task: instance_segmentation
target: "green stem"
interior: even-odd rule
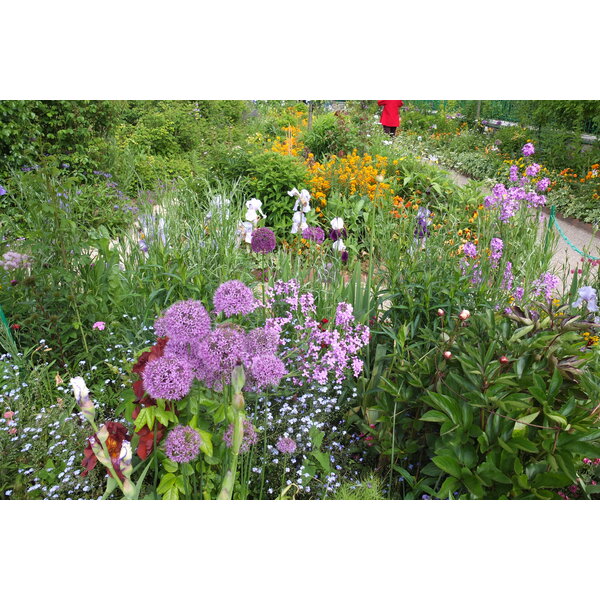
[[[224,477],[221,490],[217,498],[219,500],[230,500],[232,499],[239,453],[243,437],[243,415],[241,411],[234,409],[234,427],[232,449],[232,456],[230,466]]]

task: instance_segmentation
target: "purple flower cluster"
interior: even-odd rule
[[[511,166],[509,170],[509,179],[514,182],[518,181],[519,178],[518,175],[519,170],[517,165],[511,165]]]
[[[246,315],[254,311],[258,304],[250,288],[238,280],[230,280],[220,285],[215,292],[213,299],[214,307],[217,312],[223,312],[227,318],[237,314]]]
[[[351,306],[341,302],[336,310],[335,323],[332,328],[327,319],[319,321],[315,319],[316,310],[314,300],[310,294],[304,294],[301,301],[299,295],[299,286],[296,280],[285,282],[279,281],[267,291],[267,306],[283,316],[273,317],[267,320],[266,327],[274,329],[282,334],[285,330],[295,337],[296,352],[284,359],[288,371],[296,371],[301,374],[292,378],[295,385],[302,385],[307,382],[326,383],[332,379],[340,384],[346,377],[347,371],[352,371],[355,376],[359,376],[363,366],[362,362],[357,356],[359,350],[369,343],[370,335],[369,328],[355,322]]]
[[[4,189],[2,185],[0,185],[0,196],[5,195],[7,192],[5,188]]]
[[[258,434],[253,424],[249,420],[245,419],[243,422],[243,435],[240,449],[240,453],[244,453],[248,451],[250,447],[258,442]],[[223,440],[228,448],[232,448],[233,441],[234,425],[230,424],[223,436]]]
[[[144,388],[149,395],[156,399],[175,400],[181,400],[190,390],[194,377],[190,362],[184,358],[167,356],[163,356],[155,360],[149,361],[146,365],[142,375],[143,384]]]
[[[179,463],[189,463],[199,455],[202,442],[200,434],[190,426],[178,425],[169,432],[165,441],[165,453],[170,460]]]
[[[503,279],[501,286],[502,289],[509,291],[512,289],[513,283],[514,278],[512,270],[512,263],[509,261],[507,261],[504,272]]]
[[[537,182],[537,189],[542,192],[545,192],[549,186],[551,182],[550,178],[545,177],[547,178],[543,178]]]
[[[0,267],[3,267],[6,271],[19,269],[20,268],[27,268],[31,267],[31,260],[29,256],[25,254],[21,254],[17,252],[10,251],[3,254],[3,260],[0,260]]]
[[[463,248],[463,252],[466,257],[471,258],[475,258],[477,254],[477,249],[475,245],[471,242],[468,242],[464,244]]]
[[[535,163],[530,164],[526,169],[526,175],[530,177],[535,177],[539,172],[541,168],[540,164]]]
[[[145,390],[154,398],[179,399],[188,393],[195,377],[208,387],[218,391],[231,382],[232,370],[239,365],[245,366],[247,376],[245,390],[260,391],[270,386],[276,386],[287,372],[284,364],[277,356],[280,340],[279,331],[272,327],[259,327],[247,332],[241,326],[228,322],[212,325],[209,314],[199,301],[189,300],[173,304],[154,325],[158,337],[168,337],[162,358],[147,364],[143,377]],[[258,304],[251,289],[239,281],[233,280],[220,285],[214,296],[215,312],[222,313],[229,317],[235,314],[249,314]]]
[[[497,267],[499,261],[502,256],[504,244],[502,239],[496,237],[491,239],[490,246],[491,253],[490,256],[491,262],[494,267]]]
[[[247,386],[252,389],[261,390],[271,386],[276,387],[287,372],[285,365],[282,360],[273,354],[259,354],[254,356],[249,360],[247,377]]]
[[[158,337],[165,336],[175,339],[179,342],[186,343],[193,343],[200,338],[203,338],[207,336],[211,328],[210,317],[201,302],[195,300],[179,301],[166,310],[165,314],[155,322],[155,330]]]
[[[531,284],[533,287],[532,294],[535,298],[543,292],[547,302],[551,300],[553,291],[557,289],[560,284],[560,279],[552,273],[546,272]]]
[[[325,231],[320,227],[316,226],[314,227],[307,227],[302,233],[302,237],[307,240],[313,241],[317,244],[322,244],[325,239]]]
[[[297,447],[296,442],[292,439],[288,437],[281,437],[278,441],[276,445],[277,450],[284,454],[292,454],[296,451]]]
[[[251,248],[254,253],[266,254],[274,251],[276,246],[276,238],[274,232],[268,228],[258,228],[252,233],[251,244]]]
[[[527,157],[532,155],[535,153],[535,149],[532,143],[528,143],[523,146],[522,151],[523,156]]]

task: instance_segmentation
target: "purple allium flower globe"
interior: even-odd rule
[[[281,453],[286,454],[292,454],[296,451],[297,447],[296,442],[292,439],[288,437],[282,437],[277,441],[276,447]]]
[[[163,317],[159,318],[155,323],[155,330],[158,337],[166,336],[170,338],[174,338],[178,341],[183,342],[192,343],[207,336],[211,328],[210,318],[207,311],[204,307],[201,302],[194,300],[188,300],[175,303],[167,309]]]
[[[249,420],[245,419],[243,422],[243,436],[240,449],[240,453],[244,453],[248,451],[250,447],[258,442],[258,434],[253,425]],[[231,448],[233,443],[234,424],[230,424],[223,436],[223,440],[228,448]]]
[[[179,463],[187,463],[192,461],[199,455],[202,442],[200,434],[190,426],[178,425],[169,432],[165,441],[165,453],[170,460]]]
[[[237,314],[246,315],[254,311],[258,304],[250,288],[238,280],[230,280],[220,285],[215,292],[213,300],[216,311],[224,313],[227,318]]]
[[[325,239],[325,231],[320,227],[316,226],[314,227],[307,227],[302,233],[302,237],[307,240],[312,241],[318,244],[322,244]]]
[[[246,333],[240,328],[230,324],[224,324],[217,327],[208,335],[207,339],[193,347],[194,357],[193,365],[195,376],[217,392],[222,389],[223,384],[228,384],[231,380],[231,374],[235,366],[242,363],[244,355]]]
[[[280,343],[280,335],[278,331],[272,328],[263,327],[261,328],[256,328],[246,333],[245,350],[251,356],[261,354],[275,354]]]
[[[255,356],[250,360],[249,367],[249,374],[255,388],[259,390],[269,387],[278,385],[283,377],[287,372],[283,361],[273,354],[260,354]]]
[[[190,391],[194,376],[190,362],[180,357],[167,357],[163,356],[153,361],[147,362],[142,376],[144,388],[149,395],[155,399],[176,400],[182,399]]]
[[[276,240],[274,232],[268,228],[258,228],[252,233],[251,246],[252,251],[257,253],[266,254],[274,251],[276,246]]]

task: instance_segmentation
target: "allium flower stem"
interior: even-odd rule
[[[226,473],[223,481],[221,490],[217,499],[220,500],[231,500],[233,495],[233,490],[235,482],[239,453],[243,437],[243,412],[234,409],[234,426],[232,447],[231,449],[232,455],[230,467]]]

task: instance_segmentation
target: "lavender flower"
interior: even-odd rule
[[[297,447],[296,442],[292,439],[288,437],[282,437],[277,441],[276,447],[281,453],[286,454],[292,454],[296,451]]]
[[[575,308],[579,308],[582,306],[582,302],[586,302],[588,311],[593,312],[598,311],[597,298],[597,293],[595,289],[590,286],[584,286],[578,290],[578,299],[571,306]]]
[[[512,165],[510,168],[510,172],[509,179],[515,183],[518,179],[518,170],[519,170],[517,165]]]
[[[551,182],[552,181],[548,178],[544,178],[539,181],[538,180],[537,187],[538,191],[545,192],[549,186]]]
[[[180,342],[195,343],[199,339],[205,338],[210,331],[211,326],[210,317],[201,302],[194,300],[187,300],[178,302],[169,307],[162,318],[157,319],[155,323],[155,328],[157,336],[167,336]]]
[[[335,321],[337,326],[346,327],[349,323],[354,322],[353,307],[350,303],[340,302],[337,307],[336,312],[336,319]]]
[[[533,287],[533,296],[538,296],[543,292],[547,301],[550,301],[552,297],[552,292],[560,285],[560,279],[552,273],[546,272],[532,283]]]
[[[252,251],[257,253],[266,254],[274,251],[276,246],[276,239],[274,233],[270,228],[258,228],[252,233],[251,246]]]
[[[503,279],[501,286],[502,289],[509,291],[512,289],[513,282],[512,263],[509,261],[507,261],[504,272]]]
[[[170,460],[179,463],[187,463],[192,461],[199,455],[202,442],[200,434],[190,426],[178,425],[169,432],[165,441],[165,453]]]
[[[243,422],[243,436],[240,449],[240,453],[244,453],[248,451],[250,447],[258,442],[258,434],[253,425],[249,420],[245,419]],[[223,440],[228,448],[231,448],[233,443],[234,424],[230,424],[223,436]]]
[[[477,250],[476,246],[472,243],[470,242],[466,242],[463,247],[463,251],[464,255],[470,258],[475,258],[477,254]]]
[[[5,187],[4,189],[2,185],[0,185],[0,196],[5,195],[7,193]]]
[[[176,400],[182,399],[190,391],[194,376],[190,362],[180,357],[167,357],[163,356],[153,361],[147,363],[142,376],[144,388],[149,395],[155,399]]]
[[[528,143],[523,146],[522,151],[523,156],[527,157],[532,155],[535,153],[535,149],[532,143]]]
[[[524,294],[524,288],[522,287],[517,287],[515,290],[514,295],[515,299],[519,301],[523,298]]]
[[[230,280],[220,285],[214,294],[213,301],[216,311],[224,313],[227,318],[237,314],[246,315],[254,311],[258,304],[250,288],[238,280]]]
[[[502,250],[504,247],[504,242],[499,238],[492,238],[492,241],[490,243],[490,248],[492,252],[491,257],[493,261],[498,262],[502,256]]]
[[[541,167],[538,163],[533,163],[526,168],[526,175],[530,177],[535,177],[538,173],[540,171]]]
[[[325,233],[322,228],[317,226],[315,227],[308,227],[303,231],[302,236],[303,238],[308,240],[313,241],[318,244],[323,244],[325,237]]]

